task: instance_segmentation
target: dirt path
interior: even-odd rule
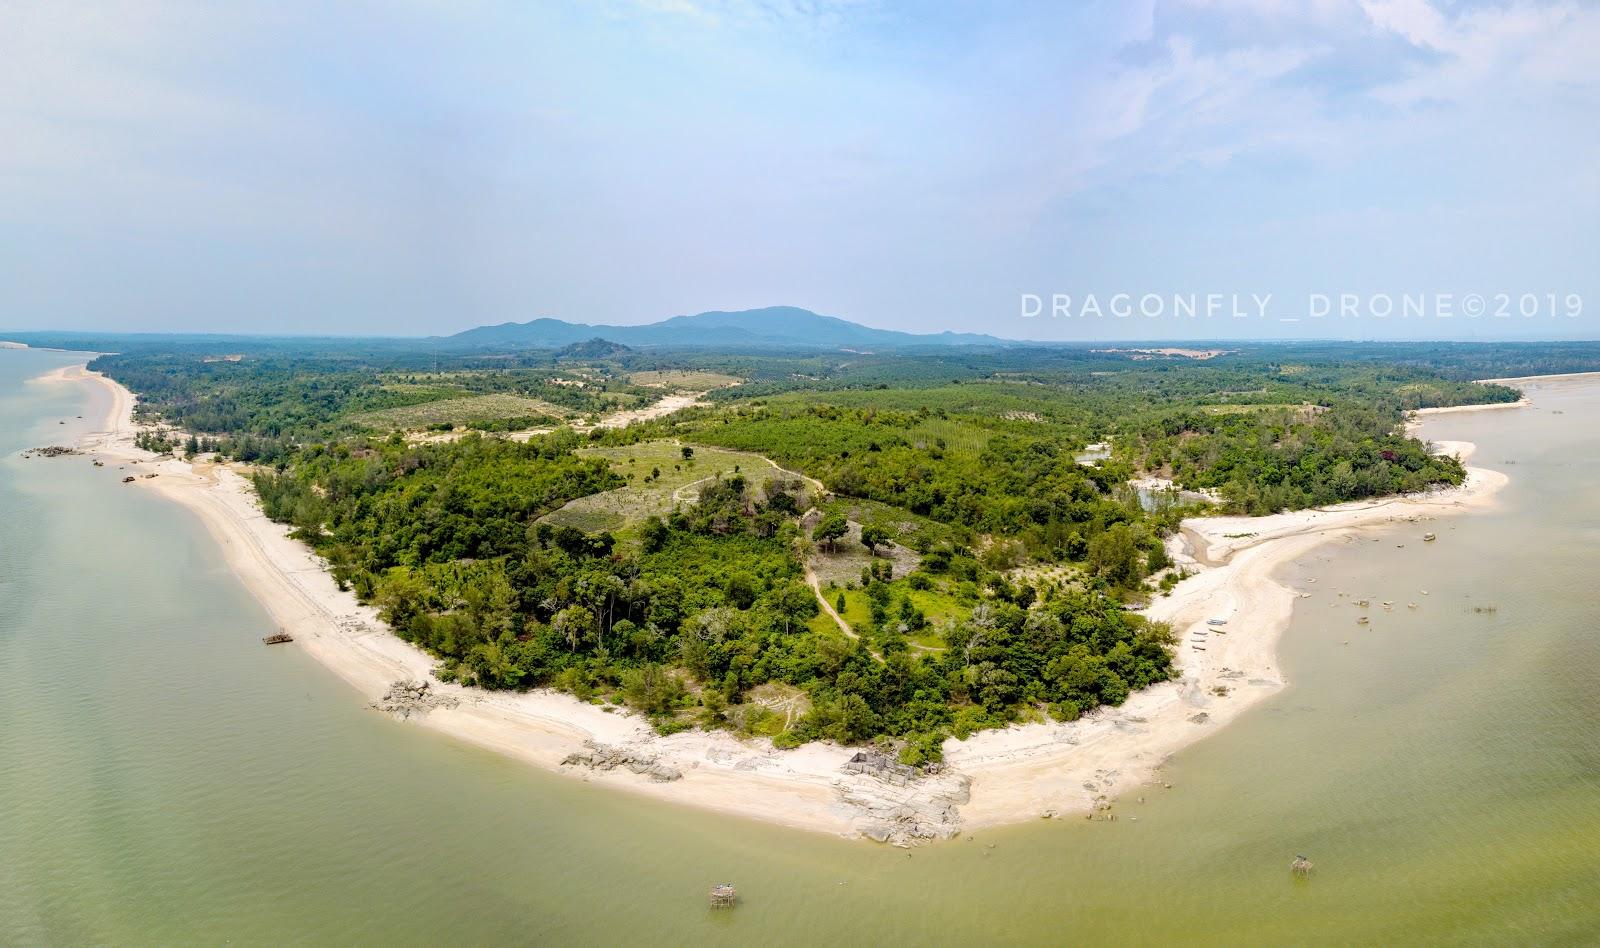
[[[819,497],[829,492],[824,484],[819,480],[789,469],[783,468],[770,458],[762,456],[765,461],[777,471],[797,478],[812,488],[815,494]]]
[[[860,637],[828,601],[822,591],[819,579],[814,570],[807,564],[804,568],[805,580],[813,591],[819,604],[826,614],[830,616],[842,632],[850,638],[859,641]]]
[[[851,639],[865,644],[864,641],[842,617],[828,600],[822,591],[819,578],[808,563],[804,568],[805,580],[812,590],[820,606],[827,615],[831,617],[842,633]],[[872,657],[880,663],[884,662],[882,655],[868,644],[867,649]]]
[[[700,399],[707,391],[668,394],[642,408],[620,410],[604,416],[591,426],[576,418],[566,423],[577,432],[584,433],[594,429],[612,429],[625,427],[635,422],[660,418],[688,407],[704,404]],[[460,440],[473,432],[467,428],[442,432],[412,433],[409,437],[410,443],[434,443]],[[521,442],[556,431],[558,427],[545,426],[493,435]]]

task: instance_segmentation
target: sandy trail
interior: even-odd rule
[[[592,426],[579,419],[573,419],[567,423],[573,430],[582,433],[595,429],[623,428],[636,422],[657,419],[689,407],[708,404],[701,400],[708,391],[682,392],[667,395],[641,408],[617,411],[602,417]],[[449,431],[413,432],[408,437],[409,442],[417,444],[450,442],[460,440],[476,432],[463,428]],[[557,431],[558,426],[544,426],[501,433],[489,433],[493,437],[502,437],[519,443]]]
[[[1179,636],[1178,661],[1183,679],[1137,693],[1124,705],[1069,724],[1037,724],[984,733],[945,744],[949,768],[973,778],[970,801],[959,813],[966,827],[983,826],[1089,810],[1099,795],[1114,796],[1154,779],[1162,761],[1285,686],[1274,651],[1298,593],[1272,577],[1278,566],[1353,530],[1469,511],[1486,506],[1507,479],[1500,473],[1472,468],[1463,487],[1428,494],[1261,518],[1211,518],[1186,521],[1184,534],[1208,566],[1149,608],[1150,617],[1171,623]],[[411,719],[440,732],[550,769],[662,799],[815,831],[856,836],[866,831],[861,806],[847,804],[845,797],[891,793],[868,779],[840,774],[853,749],[821,744],[777,752],[765,741],[740,741],[724,733],[689,732],[659,738],[642,720],[553,692],[487,692],[434,682],[434,690],[460,698],[460,705]],[[249,482],[229,466],[197,465],[134,448],[133,397],[124,387],[76,365],[41,377],[45,381],[102,386],[111,396],[107,418],[81,445],[110,467],[106,489],[150,489],[194,512],[217,542],[228,564],[296,644],[371,700],[398,679],[428,680],[435,660],[389,633],[373,611],[337,587],[318,557],[261,513]],[[589,741],[629,747],[683,770],[684,779],[660,784],[622,769],[604,773],[563,768],[560,761]],[[142,476],[123,487],[117,465]],[[1210,618],[1228,618],[1223,635],[1205,625]],[[1471,444],[1439,445],[1469,455]]]

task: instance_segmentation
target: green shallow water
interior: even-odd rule
[[[0,351],[0,944],[350,943],[807,944],[813,943],[1580,944],[1600,942],[1600,594],[1599,386],[1564,383],[1535,391],[1539,409],[1439,417],[1426,433],[1480,442],[1478,461],[1513,475],[1498,510],[1432,523],[1439,542],[1422,545],[1419,525],[1404,525],[1371,540],[1325,546],[1286,574],[1316,594],[1300,603],[1280,654],[1294,686],[1171,762],[1172,788],[1121,803],[1119,823],[1037,822],[906,853],[667,806],[550,775],[382,717],[295,648],[262,648],[270,620],[224,568],[197,520],[80,457],[20,460],[19,449],[66,440],[99,412],[87,387],[29,385],[25,380],[81,356]],[[1339,590],[1398,603],[1361,628]],[[744,902],[730,913],[705,908],[708,883],[735,880]],[[1313,880],[1293,882],[1286,863],[1299,850],[1317,861]]]

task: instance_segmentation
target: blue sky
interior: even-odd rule
[[[647,322],[679,313],[788,303],[875,325],[919,331],[976,330],[1027,338],[1417,337],[1600,337],[1600,4],[1575,0],[1167,0],[950,6],[846,0],[614,0],[578,5],[476,2],[67,4],[21,0],[0,11],[0,327],[426,334],[549,315],[584,322]],[[1115,295],[1272,294],[1271,315],[1258,319],[1022,317],[1022,294],[1108,300]],[[1370,299],[1405,294],[1453,297],[1454,318],[1376,319]],[[1471,294],[1538,300],[1536,317],[1464,319],[1460,301]],[[1300,320],[1315,295],[1359,298],[1354,317]],[[1589,308],[1569,318],[1570,294]]]

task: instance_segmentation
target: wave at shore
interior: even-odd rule
[[[50,373],[40,380],[101,385],[111,398],[102,430],[84,438],[82,449],[142,475],[131,484],[179,503],[199,517],[240,579],[296,644],[371,700],[379,699],[399,680],[431,681],[431,691],[457,702],[411,719],[445,734],[551,769],[661,799],[810,830],[908,843],[972,828],[1092,811],[1096,803],[1157,780],[1163,761],[1286,686],[1276,666],[1276,646],[1297,598],[1317,591],[1291,588],[1273,577],[1279,566],[1322,544],[1364,528],[1396,525],[1484,508],[1508,479],[1502,473],[1470,467],[1463,486],[1421,494],[1257,518],[1227,517],[1190,519],[1172,543],[1174,553],[1196,573],[1145,610],[1151,618],[1171,623],[1179,638],[1180,679],[1135,693],[1125,704],[1071,723],[1016,726],[946,743],[947,774],[902,786],[841,770],[856,750],[821,743],[781,752],[765,741],[741,741],[725,733],[687,732],[661,738],[640,718],[551,691],[491,692],[430,680],[435,659],[389,632],[373,610],[338,588],[318,556],[261,513],[251,484],[230,466],[157,457],[134,446],[134,397],[126,388],[80,364]],[[587,753],[591,743],[621,749],[634,760],[649,760],[653,772],[565,768],[568,755]],[[1469,458],[1472,444],[1446,441],[1435,448]],[[1210,619],[1228,619],[1224,635],[1205,635]],[[655,774],[681,772],[681,779],[660,781]]]

